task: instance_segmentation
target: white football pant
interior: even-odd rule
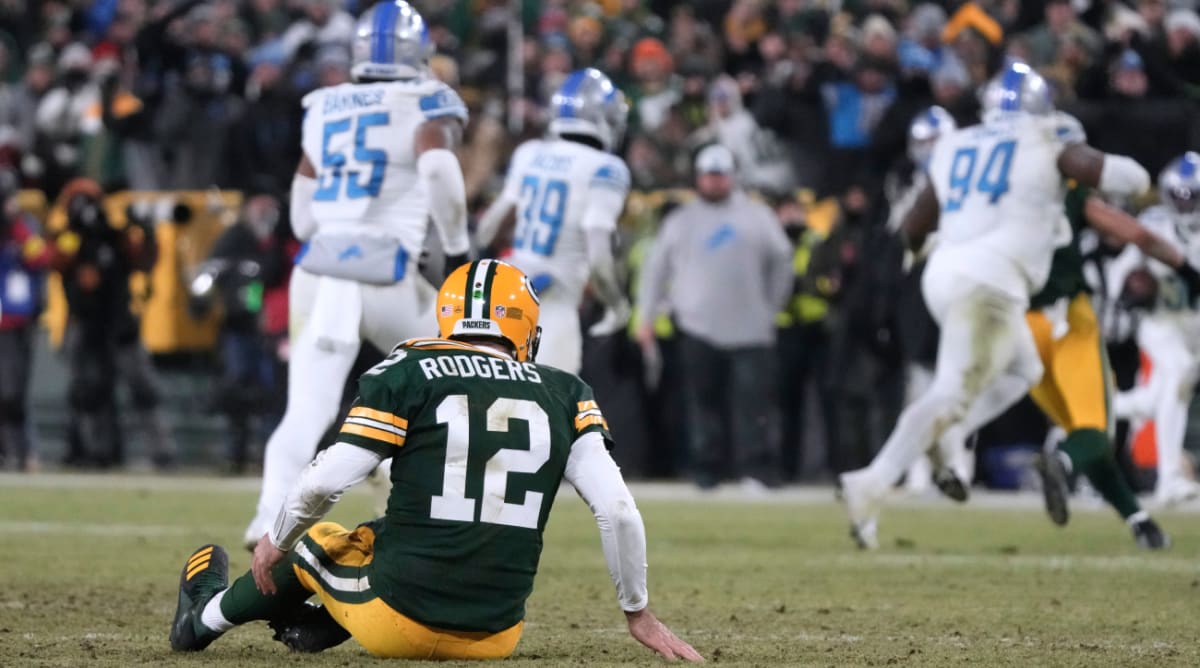
[[[542,299],[539,309],[539,324],[542,329],[541,340],[535,363],[544,364],[575,374],[579,374],[582,363],[582,336],[577,302],[553,298],[553,291],[549,291],[551,295]]]
[[[244,539],[249,544],[257,541],[273,524],[292,486],[303,469],[314,457],[320,438],[339,415],[343,388],[357,356],[362,339],[386,352],[407,338],[437,336],[437,331],[433,308],[436,289],[414,270],[400,282],[389,286],[351,284],[361,298],[361,317],[357,327],[350,326],[348,340],[334,340],[314,330],[317,291],[322,281],[338,280],[316,276],[296,266],[291,276],[289,295],[291,341],[288,370],[288,398],[284,416],[270,437],[265,448],[262,487],[255,517],[247,528]]]
[[[1139,324],[1137,336],[1139,347],[1149,356],[1152,366],[1149,381],[1128,391],[1117,394],[1114,401],[1114,412],[1118,417],[1150,419],[1154,420],[1157,449],[1157,472],[1156,497],[1165,502],[1171,495],[1173,487],[1186,483],[1183,465],[1183,448],[1189,407],[1200,371],[1200,362],[1189,343],[1200,344],[1174,319],[1147,317]]]
[[[923,280],[923,292],[931,312],[941,328],[934,378],[927,390],[903,411],[893,431],[869,467],[853,474],[863,480],[861,489],[870,489],[874,496],[882,497],[911,465],[953,428],[957,428],[959,444],[970,432],[962,430],[986,423],[1018,399],[1022,393],[1041,378],[1042,366],[1025,319],[1026,300],[989,286],[977,283],[949,267],[931,260]],[[959,453],[947,452],[939,454],[949,463]]]

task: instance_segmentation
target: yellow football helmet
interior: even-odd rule
[[[520,361],[534,361],[542,333],[538,323],[540,306],[539,301],[525,274],[511,264],[491,259],[477,261],[460,266],[449,275],[441,286],[436,303],[439,331],[441,338],[464,337],[486,337],[502,339],[512,346],[516,359]]]

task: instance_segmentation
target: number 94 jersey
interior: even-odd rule
[[[359,396],[340,430],[339,440],[392,457],[390,498],[375,543],[369,584],[392,608],[422,623],[446,629],[498,632],[521,621],[539,561],[543,531],[574,441],[592,431],[611,444],[607,425],[587,385],[573,374],[527,362],[518,362],[484,348],[439,338],[406,341],[359,380]]]
[[[974,253],[975,270],[985,282],[1005,282],[995,287],[1027,297],[1045,284],[1055,249],[1070,242],[1071,232],[1063,210],[1065,183],[1057,167],[1057,158],[1066,145],[1084,139],[1077,121],[1064,114],[1045,116],[1014,114],[996,121],[961,129],[941,138],[934,148],[928,171],[940,205],[939,248],[968,250],[964,258]],[[996,257],[1009,260],[1002,266],[994,266]],[[997,276],[991,281],[987,274],[994,272]]]
[[[416,80],[362,84],[345,84],[319,89],[305,96],[302,149],[317,172],[317,189],[312,200],[312,212],[320,230],[336,226],[343,231],[385,235],[399,239],[414,258],[423,248],[428,212],[428,196],[417,175],[414,147],[415,131],[425,121],[446,116],[467,120],[467,109],[459,96],[448,86],[430,77]]]
[[[586,249],[586,228],[590,226],[609,232],[613,230],[630,188],[629,169],[619,157],[577,142],[556,139],[526,141],[514,152],[501,197],[516,204],[516,224],[509,261],[531,277],[545,273],[554,278],[554,287],[547,292],[549,298],[578,304],[588,279],[589,267]],[[594,216],[587,215],[590,207],[600,207],[612,214]]]

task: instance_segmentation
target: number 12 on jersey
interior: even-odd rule
[[[997,143],[989,154],[978,179],[974,184],[974,190],[989,195],[988,204],[993,206],[1009,189],[1009,175],[1016,146],[1016,140],[1008,140]],[[971,194],[978,153],[977,147],[971,146],[958,149],[952,158],[949,177],[950,193],[944,206],[944,212],[953,212],[961,209],[966,198]]]
[[[520,195],[521,199],[520,216],[513,243],[514,249],[526,249],[539,255],[548,256],[552,254],[564,221],[568,192],[568,185],[566,181],[558,179],[543,179],[535,175],[526,175],[522,181]]]
[[[430,515],[432,519],[495,524],[536,529],[541,512],[544,493],[537,491],[526,491],[524,501],[520,504],[505,502],[510,473],[537,473],[551,457],[551,436],[547,414],[536,402],[498,397],[486,411],[486,431],[490,434],[509,432],[509,420],[522,420],[528,425],[528,449],[501,448],[485,463],[481,504],[467,495],[467,473],[471,447],[471,438],[467,395],[449,395],[439,404],[436,411],[438,422],[446,425],[447,440],[442,493],[431,498]]]

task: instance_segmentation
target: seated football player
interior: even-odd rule
[[[228,556],[220,546],[206,545],[189,556],[180,578],[178,606],[170,633],[171,647],[178,651],[202,650],[231,627],[254,620],[269,620],[277,638],[296,651],[319,651],[352,637],[374,656],[411,659],[490,659],[510,656],[522,635],[526,600],[531,592],[542,546],[542,533],[561,481],[570,482],[592,510],[600,529],[604,553],[631,636],[667,659],[703,660],[699,654],[654,617],[647,606],[645,533],[641,516],[609,452],[612,436],[588,385],[573,374],[534,363],[540,337],[538,301],[526,276],[510,264],[484,259],[458,268],[444,281],[437,298],[438,339],[406,340],[359,380],[359,396],[341,428],[339,439],[304,470],[270,530],[255,547],[251,571],[227,584]],[[385,516],[350,529],[321,520],[348,487],[361,481],[386,457],[391,457],[391,490]],[[316,595],[320,608],[306,601]]]

